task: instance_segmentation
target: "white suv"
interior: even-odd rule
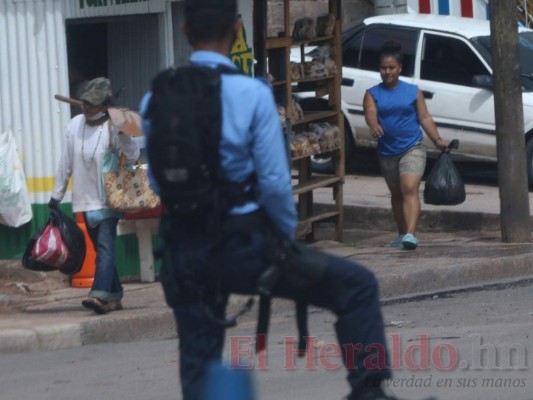
[[[381,82],[378,68],[381,46],[388,40],[393,39],[401,43],[404,59],[401,79],[416,84],[424,94],[428,108],[438,126],[440,135],[446,140],[459,139],[460,143],[459,149],[451,153],[457,160],[496,162],[495,118],[490,45],[490,23],[486,21],[448,16],[402,14],[373,17],[366,19],[360,24],[344,32],[342,46],[343,52],[342,107],[346,122],[346,145],[348,156],[353,155],[354,148],[376,148],[377,142],[371,136],[363,116],[363,97],[367,89]],[[533,31],[520,28],[519,38],[528,172],[529,181],[533,182],[533,133]],[[431,157],[437,154],[428,138],[424,136]],[[327,167],[326,158],[322,166]],[[321,166],[315,163],[315,169]]]

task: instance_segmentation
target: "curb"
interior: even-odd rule
[[[40,326],[25,328],[17,328],[0,330],[0,354],[4,354],[40,350],[44,351],[77,347],[82,346],[80,331],[81,333],[80,323],[66,323],[62,324],[49,326]]]
[[[159,340],[172,339],[177,337],[175,319],[172,310],[165,305],[166,309],[161,311],[142,315],[141,317],[128,315],[119,317],[115,314],[113,319],[95,319],[84,322],[80,324],[80,345],[88,345],[106,343],[113,343],[128,342],[144,340]]]
[[[77,323],[65,323],[49,326],[31,326],[23,328],[0,330],[0,354],[34,351],[47,351],[106,343],[130,342],[144,340],[160,340],[173,339],[177,337],[173,312],[165,306],[164,310],[141,315],[115,313],[112,318],[93,319]],[[407,274],[398,273],[376,274],[380,287],[380,299],[382,304],[398,301],[407,301],[423,297],[433,296],[445,293],[477,289],[492,285],[503,284],[515,284],[520,282],[533,280],[533,255],[500,257],[496,259],[475,261],[467,264],[456,264],[431,270],[413,271]],[[238,309],[245,296],[235,296],[235,301],[230,302],[227,313],[232,314],[232,308]],[[287,300],[275,300],[283,302]]]
[[[27,327],[0,330],[0,354],[34,351],[46,351],[64,349],[96,344],[128,342],[144,340],[161,340],[177,338],[173,312],[168,309],[163,311],[142,316],[113,314],[113,318],[94,319],[75,323],[62,323],[48,326],[42,325]]]
[[[393,275],[389,274],[384,277],[377,276],[380,286],[380,298],[385,299],[404,297],[414,298],[424,295],[461,290],[498,283],[504,283],[510,280],[517,281],[528,280],[533,277],[533,255],[503,257],[492,260],[475,261],[468,263],[452,265],[431,270],[414,271],[406,275],[399,273]]]
[[[485,231],[495,231],[501,229],[500,215],[487,213],[475,212],[467,212],[444,210],[422,210],[418,226],[418,230],[423,231],[431,231],[435,232],[440,231],[460,230]],[[351,224],[367,226],[385,230],[393,230],[394,224],[394,220],[391,209],[387,208],[352,205],[344,205],[344,220],[345,224]],[[317,212],[331,211],[335,208],[332,204],[318,203],[314,205]]]

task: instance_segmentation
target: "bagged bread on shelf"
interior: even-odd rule
[[[303,64],[299,63],[291,62],[291,77],[292,81],[297,81],[303,79],[304,79],[304,68]]]
[[[334,60],[330,58],[327,58],[323,60],[323,62],[326,72],[328,76],[333,76],[337,74],[337,68],[336,64]]]
[[[305,77],[308,78],[323,78],[328,76],[325,65],[321,62],[316,60],[313,61],[304,63],[304,69]]]
[[[305,132],[303,133],[299,133],[294,135],[290,143],[291,157],[304,157],[319,153],[320,151],[320,147],[317,136],[312,132]]]
[[[304,17],[296,20],[294,27],[292,36],[294,40],[308,40],[316,38],[315,25],[313,19],[308,17]]]
[[[322,152],[331,150],[336,149],[340,147],[340,131],[338,127],[327,122],[323,122],[319,123],[314,123],[309,125],[310,130],[314,132],[318,138],[318,143]]]
[[[323,14],[325,15],[318,16],[316,22],[316,33],[317,37],[326,36],[332,36],[335,26],[335,16],[332,14]]]
[[[287,115],[285,107],[279,104],[277,105],[278,111],[283,128],[287,127],[286,126]]]
[[[337,67],[335,61],[335,52],[333,47],[329,46],[321,46],[313,51],[314,56],[312,61],[323,65],[325,71],[328,76],[332,76],[336,75],[337,71]]]
[[[309,150],[310,146],[308,139],[303,135],[299,134],[295,134],[297,135],[294,135],[290,143],[290,149],[292,158],[293,157],[301,157],[306,155]]]
[[[320,153],[321,150],[318,135],[314,132],[310,131],[312,132],[305,132],[301,134],[306,137],[309,143],[309,151],[310,151],[309,155],[314,154]]]
[[[304,114],[303,110],[301,106],[296,100],[293,96],[291,101],[292,103],[292,114],[290,111],[288,116],[290,120],[294,123],[295,122],[303,119],[304,118]]]

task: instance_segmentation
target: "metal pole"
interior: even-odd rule
[[[527,0],[523,0],[523,6],[525,17],[525,26],[528,27],[529,27],[528,19],[528,15]]]

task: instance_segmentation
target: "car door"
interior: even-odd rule
[[[397,27],[386,25],[370,24],[361,29],[355,29],[353,35],[344,39],[343,44],[343,61],[341,93],[344,113],[347,118],[354,135],[356,146],[369,147],[377,147],[377,140],[371,137],[369,129],[365,122],[363,110],[363,101],[366,90],[381,82],[379,68],[381,48],[387,41],[394,40],[400,43],[404,59],[401,79],[410,83],[414,80],[415,60],[419,30],[414,28],[402,27]]]
[[[447,141],[454,139],[459,139],[459,150],[451,153],[458,159],[496,161],[496,148],[494,100],[492,91],[472,86],[472,79],[474,75],[492,75],[489,67],[469,41],[462,37],[430,31],[422,31],[419,52],[419,63],[416,74],[419,78],[416,82],[424,94],[428,109],[434,120],[442,137]],[[435,148],[426,136],[425,141],[430,149]]]

